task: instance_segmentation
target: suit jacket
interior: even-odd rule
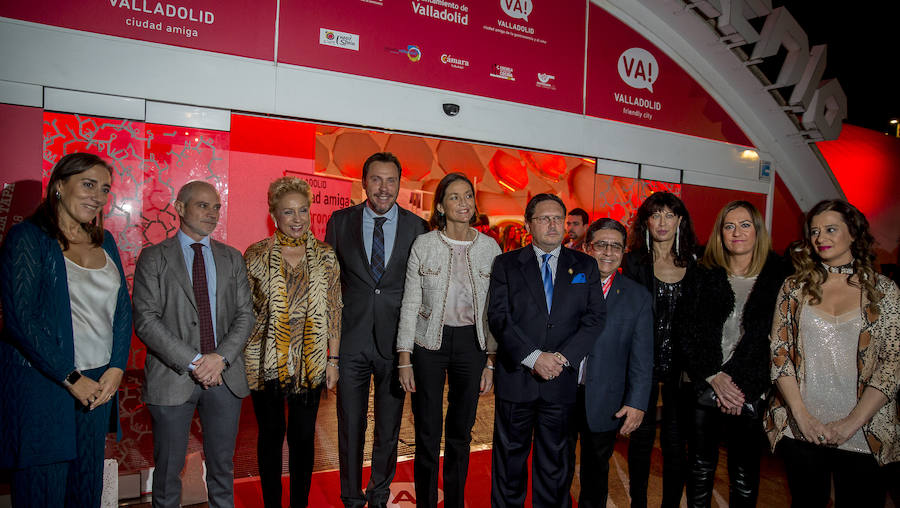
[[[193,293],[191,275],[186,267],[179,240],[174,236],[158,244],[143,249],[136,264],[133,294],[135,333],[148,347],[145,369],[146,378],[142,398],[147,404],[164,405],[179,405],[185,403],[193,391],[196,383],[190,375],[189,365],[200,351],[200,340],[197,305]],[[211,247],[216,266],[217,285],[216,292],[216,352],[224,357],[231,365],[221,373],[225,383],[236,397],[246,397],[249,393],[242,353],[255,321],[251,303],[246,267],[240,252],[229,246],[213,240]]]
[[[367,203],[362,203],[334,212],[328,222],[325,241],[333,247],[340,263],[342,294],[344,305],[342,316],[341,353],[352,354],[365,350],[367,345],[374,339],[377,351],[383,358],[392,358],[394,354],[400,310],[404,290],[408,257],[415,238],[428,230],[424,220],[398,205],[397,230],[391,256],[380,281],[376,282],[371,272],[362,236],[362,212]]]
[[[587,357],[585,376],[585,412],[591,432],[604,432],[617,429],[622,421],[614,416],[623,405],[646,411],[650,395],[653,371],[653,316],[651,295],[643,286],[619,273],[614,277],[606,299],[607,319],[605,327]]]
[[[559,255],[553,294],[552,311],[548,314],[541,275],[533,248],[530,244],[522,248],[502,254],[495,259],[491,277],[488,316],[490,328],[498,343],[498,363],[495,373],[495,395],[510,402],[528,402],[540,399],[546,401],[560,403],[575,403],[578,366],[602,331],[606,314],[606,309],[596,261],[588,255],[563,247]],[[561,353],[571,364],[556,378],[546,382],[520,363],[535,350]]]

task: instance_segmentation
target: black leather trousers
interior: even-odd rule
[[[718,463],[720,442],[724,441],[728,449],[728,471],[730,484],[728,504],[732,507],[752,507],[756,505],[759,487],[761,442],[762,425],[759,417],[752,418],[745,415],[737,416],[724,414],[718,409],[695,405],[693,412],[693,425],[691,429],[688,446],[689,450],[689,477],[687,481],[687,504],[691,507],[710,507],[716,468]]]

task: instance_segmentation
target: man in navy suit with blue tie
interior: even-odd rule
[[[570,506],[569,490],[573,465],[569,459],[569,442],[576,398],[578,367],[602,331],[606,314],[597,264],[590,256],[562,246],[566,207],[556,195],[537,194],[529,202],[525,211],[525,228],[534,238],[531,245],[497,256],[492,270],[488,314],[490,328],[498,343],[498,360],[495,373],[495,416],[492,459],[491,506],[524,506],[527,487],[527,460],[533,444],[532,503],[536,508]]]
[[[653,361],[653,320],[651,295],[643,286],[618,273],[623,256],[627,233],[624,227],[614,219],[602,218],[591,224],[585,236],[585,252],[595,259],[599,269],[608,315],[606,326],[580,367],[576,418],[577,432],[581,437],[581,454],[579,508],[607,507],[609,461],[613,452],[617,432],[627,436],[639,426],[646,410],[651,388]],[[574,462],[576,433],[573,433],[570,461]]]

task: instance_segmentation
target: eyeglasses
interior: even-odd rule
[[[560,225],[564,223],[565,217],[561,216],[537,216],[530,219],[534,222],[541,225],[546,226],[552,223],[556,225]]]
[[[590,244],[591,248],[596,251],[601,252],[607,249],[611,249],[613,252],[618,253],[622,252],[624,249],[624,245],[618,242],[614,242],[598,241]]]

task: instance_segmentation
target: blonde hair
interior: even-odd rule
[[[747,201],[737,200],[729,203],[722,208],[718,214],[702,258],[699,263],[706,268],[720,267],[731,273],[729,260],[730,254],[725,245],[722,235],[722,229],[724,225],[726,215],[736,209],[743,208],[750,214],[756,235],[751,261],[746,273],[741,275],[750,277],[758,275],[761,271],[772,248],[770,236],[766,228],[761,214],[754,205]]]
[[[287,176],[274,180],[268,188],[268,199],[269,213],[274,214],[279,200],[285,195],[293,193],[298,193],[305,197],[310,204],[311,202],[311,193],[309,183],[300,178],[291,176]]]

